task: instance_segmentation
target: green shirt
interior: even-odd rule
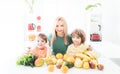
[[[52,54],[55,55],[58,53],[62,53],[64,55],[66,53],[68,45],[71,43],[71,38],[68,34],[68,41],[67,46],[64,42],[64,38],[62,37],[56,36],[56,42],[55,40],[54,44],[51,45],[52,50],[53,48]],[[50,35],[48,39],[50,41],[51,41],[52,35]]]

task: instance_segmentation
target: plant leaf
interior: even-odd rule
[[[96,6],[93,5],[88,5],[85,9],[85,10],[89,10],[91,8]]]

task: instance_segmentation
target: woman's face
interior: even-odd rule
[[[38,38],[38,45],[40,48],[44,47],[45,43],[46,44],[45,40],[41,39],[43,38]]]
[[[63,34],[64,32],[64,27],[63,22],[59,21],[58,22],[55,29],[58,35],[59,34]]]
[[[74,45],[80,45],[81,43],[81,37],[77,36],[79,35],[75,35],[73,36],[72,37],[72,41]]]

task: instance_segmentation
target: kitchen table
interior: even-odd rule
[[[47,69],[47,67],[45,63],[42,67],[35,67],[31,68],[33,67],[20,66],[16,65],[16,59],[13,60],[5,62],[7,63],[5,64],[4,64],[1,66],[2,70],[1,69],[2,73],[0,74],[64,74],[59,70],[61,69],[57,69],[56,66],[54,72],[49,72]],[[65,74],[119,74],[120,72],[120,67],[110,60],[111,59],[100,57],[98,61],[100,61],[98,62],[104,65],[104,70],[101,71],[96,68],[97,69],[86,69],[88,70],[81,68],[76,68],[74,67],[68,70],[69,71]]]
[[[107,42],[103,42],[103,41],[101,42],[94,42],[90,43],[95,50],[96,52],[97,50],[99,57],[99,61],[98,59],[99,63],[100,63],[104,65],[104,69],[105,70],[101,71],[97,69],[90,69],[86,70],[84,69],[74,68],[74,67],[70,69],[69,70],[66,74],[119,74],[120,72],[120,67],[112,61],[111,62],[110,58],[120,58],[120,55],[118,51],[119,51],[120,47],[113,44],[114,43]],[[23,66],[17,66],[16,63],[16,57],[19,55],[16,53],[11,54],[9,53],[6,58],[2,58],[1,57],[0,64],[0,74],[63,74],[59,69],[55,68],[54,72],[48,72],[47,67],[48,66],[44,65],[41,67],[34,67],[34,68]],[[22,54],[18,51],[16,51],[20,53],[18,54]],[[3,57],[3,55],[1,56]]]

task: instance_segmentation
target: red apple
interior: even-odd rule
[[[96,68],[95,64],[91,59],[89,62],[89,65],[91,69],[95,69]]]

